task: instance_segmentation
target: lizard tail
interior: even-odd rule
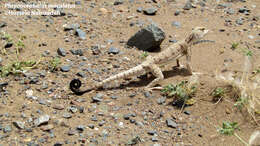
[[[100,88],[101,87],[105,84],[118,79],[124,79],[131,76],[136,75],[144,70],[142,63],[141,65],[139,65],[129,70],[127,70],[123,72],[119,73],[104,80],[96,85],[96,88]]]
[[[73,79],[70,83],[70,90],[77,95],[83,95],[83,94],[92,90],[92,88],[87,89],[82,91],[80,89],[81,85],[81,81],[78,79]]]

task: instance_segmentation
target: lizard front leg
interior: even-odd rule
[[[154,88],[151,88],[154,86],[160,81],[164,79],[164,76],[161,70],[158,66],[154,64],[154,65],[149,66],[149,69],[156,78],[150,83],[146,86],[146,90],[150,91]]]
[[[186,67],[190,75],[191,73],[192,75],[191,59],[191,50],[189,49],[187,50],[186,59]]]

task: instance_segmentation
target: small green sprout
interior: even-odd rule
[[[53,59],[49,61],[49,67],[50,71],[54,72],[55,71],[56,71],[58,67],[61,63],[60,58],[56,57],[54,58]]]
[[[226,135],[233,135],[236,129],[240,130],[239,129],[238,124],[237,122],[224,122],[223,121],[222,126],[219,130],[218,129],[219,133]]]
[[[239,45],[240,44],[235,42],[231,44],[231,49],[234,50],[238,48]]]

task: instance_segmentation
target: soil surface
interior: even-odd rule
[[[246,112],[235,107],[236,99],[228,97],[217,103],[213,101],[212,92],[215,88],[225,86],[224,82],[216,79],[216,73],[227,72],[239,74],[243,71],[246,53],[252,53],[253,62],[252,69],[260,69],[260,24],[260,0],[196,0],[189,2],[181,0],[109,0],[92,0],[64,1],[52,0],[48,4],[75,4],[75,8],[56,9],[61,15],[56,16],[42,15],[22,15],[17,12],[42,10],[40,11],[49,11],[54,9],[10,8],[5,4],[20,4],[27,5],[31,3],[22,0],[16,1],[0,0],[0,27],[1,35],[0,46],[1,50],[0,59],[1,66],[0,127],[0,145],[93,145],[173,145],[238,146],[246,145],[234,135],[229,136],[223,135],[218,131],[224,122],[237,122],[240,129],[234,132],[247,143],[251,134],[256,130],[260,130],[255,121],[259,120],[259,115],[254,121]],[[185,38],[195,26],[203,26],[210,30],[209,34],[203,39],[211,41],[202,42],[192,47],[192,64],[193,71],[203,73],[197,77],[197,93],[192,97],[196,102],[192,105],[186,107],[182,110],[172,105],[173,98],[167,97],[160,91],[146,92],[143,88],[155,78],[151,75],[135,77],[123,80],[115,81],[107,85],[113,89],[95,91],[79,96],[74,95],[69,88],[70,81],[75,78],[79,78],[83,83],[83,87],[89,86],[110,76],[140,64],[144,60],[141,56],[145,53],[135,48],[126,47],[127,40],[137,32],[151,23],[155,23],[165,32],[166,37],[160,46],[162,50],[174,43]],[[162,68],[165,79],[158,84],[165,86],[178,83],[184,80],[190,80],[193,76],[187,74],[187,70],[175,68],[177,62],[171,61]],[[38,62],[31,68],[19,68],[20,73],[14,73],[9,70],[9,74],[3,75],[4,68],[13,63],[23,61],[27,63],[31,60]],[[154,15],[148,15],[143,11],[155,10]],[[158,51],[149,52],[150,55],[157,55]],[[185,56],[179,61],[185,65]],[[33,3],[39,4],[40,0]],[[71,24],[75,27],[68,28]],[[15,53],[18,48],[19,54]],[[19,15],[11,15],[15,13]]]

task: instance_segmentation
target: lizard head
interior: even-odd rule
[[[187,43],[191,44],[198,41],[204,37],[208,32],[210,30],[208,30],[204,27],[197,27],[193,29],[191,33],[186,40]]]

